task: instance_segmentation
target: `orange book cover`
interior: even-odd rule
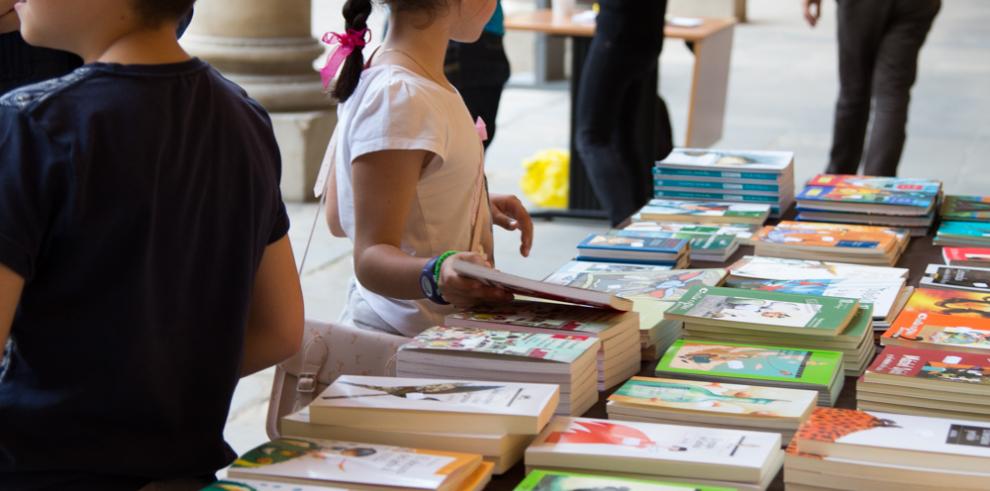
[[[761,229],[755,237],[755,241],[784,245],[824,247],[846,247],[862,249],[875,249],[883,252],[893,250],[897,245],[897,237],[885,232],[849,230],[841,228],[829,229],[813,226],[798,222],[782,222],[777,226],[768,226]]]
[[[990,350],[990,296],[977,292],[918,288],[914,291],[904,308],[884,334],[882,340],[884,344],[904,344],[903,341],[964,349]]]

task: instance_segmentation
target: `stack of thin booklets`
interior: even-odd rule
[[[890,346],[884,349],[857,384],[857,401],[859,409],[931,416],[990,421],[990,359],[985,355],[939,350],[929,350]]]
[[[737,250],[740,243],[736,235],[731,234],[671,232],[658,227],[651,229],[639,227],[635,228],[627,227],[628,228],[609,231],[608,235],[641,239],[645,242],[649,241],[683,239],[689,241],[689,260],[696,261],[724,262]]]
[[[513,491],[732,491],[732,488],[717,486],[702,485],[691,483],[626,478],[581,472],[552,471],[540,469],[533,469]]]
[[[715,223],[705,224],[701,223],[667,222],[647,220],[641,219],[641,215],[637,212],[623,229],[632,232],[669,232],[680,238],[715,240],[708,237],[719,237],[729,235],[735,236],[740,245],[753,245],[753,235],[760,229],[762,225],[737,223]]]
[[[280,438],[264,444],[239,457],[228,470],[228,476],[235,480],[242,479],[286,483],[296,485],[313,486],[323,489],[338,487],[350,490],[380,491],[385,489],[400,491],[481,491],[490,480],[493,464],[483,461],[480,455],[332,440],[297,438]]]
[[[913,291],[913,287],[905,285],[910,270],[903,268],[882,267],[847,263],[792,259],[760,256],[746,256],[729,266],[730,273],[723,286],[763,291],[854,298],[859,299],[861,304],[870,304],[873,308],[873,330],[886,330],[905,304]]]
[[[818,405],[833,406],[844,384],[841,352],[820,350],[798,349],[750,344],[689,340],[678,340],[664,355],[658,364],[655,373],[657,377],[777,387],[818,391]]]
[[[885,346],[900,346],[923,349],[935,349],[985,354],[990,354],[990,303],[985,293],[954,290],[919,288],[914,291],[907,304],[891,326],[881,337],[881,344]]]
[[[552,334],[439,326],[425,330],[400,348],[396,356],[396,374],[401,377],[438,378],[456,374],[457,378],[470,380],[551,384],[559,384],[561,393],[557,414],[581,415],[597,402],[599,341],[596,337],[573,334]]]
[[[747,490],[765,490],[779,471],[783,458],[779,434],[738,430],[583,418],[555,417],[525,452],[526,468],[587,472],[625,477],[682,481]]]
[[[816,391],[676,379],[633,377],[609,397],[606,408],[609,419],[671,424],[681,424],[717,428],[731,428],[780,433],[784,447],[789,443],[793,434],[815,406],[818,395]]]
[[[966,247],[970,246],[981,247],[990,246],[990,222],[943,221],[941,222],[933,242],[934,245],[945,246],[959,246]]]
[[[894,266],[907,247],[910,235],[904,230],[870,226],[808,222],[781,221],[777,226],[767,226],[760,230],[755,238],[755,255],[802,259],[811,259],[885,266]]]
[[[846,223],[906,228],[915,236],[926,236],[935,219],[937,203],[941,193],[941,182],[936,180],[905,178],[822,174],[811,179],[797,198],[799,213],[797,219],[804,221]]]
[[[946,264],[953,266],[965,266],[990,268],[990,248],[951,247],[943,247],[943,258]]]
[[[239,479],[235,481],[226,479],[216,481],[212,484],[199,490],[202,491],[348,491],[344,488],[333,487],[321,485],[303,485],[298,483],[289,485],[280,482],[270,481],[262,481],[250,479]]]
[[[283,417],[278,424],[282,437],[304,437],[352,441],[453,452],[477,454],[493,464],[495,473],[501,474],[518,462],[525,448],[549,421],[558,404],[559,389],[556,385],[454,380],[359,376],[346,375],[338,378],[306,408]]]
[[[974,491],[990,489],[990,429],[983,423],[961,420],[818,407],[800,428],[787,452],[783,475],[787,491],[853,490],[885,490],[908,491],[958,490]]]
[[[649,221],[662,223],[679,222],[708,224],[713,223],[744,224],[751,224],[762,225],[767,219],[770,213],[770,206],[762,204],[738,203],[719,201],[688,201],[664,199],[653,199],[637,213],[633,217],[633,221]]]
[[[602,234],[591,234],[577,245],[577,254],[576,259],[580,261],[666,265],[676,268],[684,268],[689,265],[690,257],[690,242],[685,239],[656,235],[651,235],[636,233],[628,233],[618,230]]]
[[[554,284],[594,290],[612,294],[632,301],[634,310],[639,313],[641,359],[656,360],[681,334],[681,322],[664,319],[664,312],[689,288],[695,286],[716,286],[721,283],[726,274],[724,269],[667,270],[653,269],[632,265],[583,262],[569,262],[546,278],[545,282]]]
[[[920,287],[928,288],[969,291],[985,293],[990,293],[990,268],[983,268],[959,266],[949,266],[938,264],[931,264],[926,267],[925,274],[918,283]]]
[[[990,222],[990,196],[954,195],[946,195],[942,203],[939,214],[943,221],[963,221]]]
[[[675,148],[665,159],[656,163],[654,170],[654,193],[657,198],[756,203],[771,205],[771,216],[780,217],[794,201],[794,164],[793,152],[777,151],[726,150],[686,148]]]
[[[700,287],[688,291],[666,314],[668,318],[684,321],[684,337],[695,340],[723,341],[775,346],[807,350],[824,349],[842,353],[843,369],[847,375],[856,376],[861,374],[875,353],[873,338],[871,306],[860,307],[856,299],[725,288]]]
[[[638,372],[640,368],[639,316],[634,312],[624,312],[557,303],[525,300],[517,300],[511,303],[502,305],[479,306],[470,310],[447,315],[445,322],[446,326],[548,334],[576,334],[594,337],[600,341],[600,348],[597,357],[597,378],[599,390],[605,390],[619,384]]]

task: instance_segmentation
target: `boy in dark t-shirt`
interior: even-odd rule
[[[235,456],[221,435],[238,378],[272,365],[298,351],[302,330],[302,299],[287,233],[288,221],[279,190],[280,159],[268,116],[261,107],[205,63],[189,57],[175,41],[176,24],[194,0],[30,0],[16,5],[24,38],[31,44],[77,53],[86,64],[64,77],[15,90],[0,98],[0,349],[6,345],[0,364],[0,489],[138,489],[155,482],[205,483]]]

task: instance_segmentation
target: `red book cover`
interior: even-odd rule
[[[990,357],[971,353],[918,349],[888,345],[877,357],[867,371],[867,380],[871,373],[923,379],[990,385]]]
[[[990,265],[990,248],[976,248],[954,247],[945,247],[943,250],[943,256],[947,264],[953,264],[953,261],[962,262],[984,262]]]

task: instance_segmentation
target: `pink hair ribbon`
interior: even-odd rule
[[[341,65],[346,59],[356,48],[366,46],[370,37],[370,30],[366,28],[361,30],[347,29],[344,34],[332,32],[326,32],[321,40],[328,45],[338,44],[329,55],[325,65],[320,71],[323,85],[325,89],[328,88],[332,79],[337,73]]]

